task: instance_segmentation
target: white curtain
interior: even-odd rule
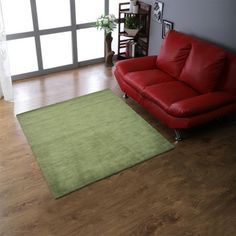
[[[13,93],[12,82],[10,72],[10,68],[8,56],[7,51],[6,35],[5,33],[3,17],[2,11],[1,0],[0,2],[0,98],[3,97],[7,101],[13,101]]]

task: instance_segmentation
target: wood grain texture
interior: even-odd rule
[[[115,93],[121,97],[121,93],[112,75],[112,71],[101,65],[90,66],[67,72],[59,73],[30,80],[25,80],[14,83],[15,103],[0,102],[0,236],[33,236],[71,235],[92,236],[96,235],[107,236],[146,236],[151,235],[172,236],[231,236],[236,235],[236,130],[235,123],[227,120],[219,121],[190,130],[189,138],[179,143],[174,150],[84,188],[57,200],[54,199],[50,192],[28,144],[15,117],[15,113],[29,110],[107,88],[111,88]],[[173,141],[173,133],[148,114],[138,105],[129,98],[127,103],[146,120],[165,136],[168,140]]]

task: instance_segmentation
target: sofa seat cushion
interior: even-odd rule
[[[145,88],[143,95],[144,96],[148,99],[155,103],[168,112],[169,109],[172,104],[185,99],[193,97],[200,95],[190,87],[184,83],[179,81],[171,81],[173,82],[168,82],[150,86]]]
[[[222,73],[224,66],[226,57],[226,53],[220,48],[205,42],[193,38],[192,44],[192,48],[188,58],[182,71],[179,79],[185,82],[200,93],[206,93],[210,92],[214,90],[219,80],[222,75]]]
[[[176,78],[178,78],[180,74],[188,56],[191,48],[190,39],[187,35],[185,35],[173,30],[171,30],[166,37],[161,47],[160,52],[157,58],[157,67],[172,76]]]
[[[124,77],[125,82],[126,82],[135,89],[139,92],[142,93],[144,89],[148,86],[165,82],[174,81],[175,81],[172,77],[158,69],[154,69],[152,70],[148,70],[133,72],[127,73]]]
[[[205,94],[183,100],[177,102],[172,104],[169,109],[169,113],[174,116],[179,117],[188,117],[208,112],[226,105],[229,104],[236,102],[236,97],[228,93],[224,92],[213,92]]]

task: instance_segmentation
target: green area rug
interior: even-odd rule
[[[18,119],[39,164],[48,183],[49,187],[55,198],[57,198],[91,183],[98,180],[118,172],[173,148],[174,146],[170,143],[120,99],[109,90],[103,91],[91,94],[17,115]]]

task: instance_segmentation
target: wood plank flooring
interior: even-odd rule
[[[235,122],[229,120],[217,121],[190,131],[189,138],[177,144],[175,150],[169,152],[129,169],[79,190],[57,200],[53,199],[36,161],[16,119],[15,114],[72,98],[107,88],[111,88],[117,95],[121,97],[121,92],[112,75],[112,70],[105,68],[103,64],[93,65],[76,70],[58,73],[43,77],[14,82],[15,104],[0,100],[0,236],[7,236],[119,236],[147,236],[151,235],[166,236],[236,236],[236,127]],[[126,102],[137,112],[173,143],[173,132],[154,119],[129,98]]]

